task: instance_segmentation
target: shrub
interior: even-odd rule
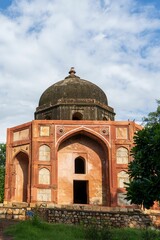
[[[88,226],[90,227],[86,228],[85,233],[86,239],[91,240],[110,240],[114,239],[112,237],[111,229],[110,231],[109,227],[105,227],[99,228],[95,226]]]
[[[142,230],[142,235],[141,236],[142,240],[156,240],[160,239],[160,235],[159,231],[158,234],[155,230],[147,229],[143,231]]]

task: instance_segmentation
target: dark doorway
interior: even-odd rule
[[[74,201],[74,203],[85,204],[89,203],[88,202],[88,181],[78,180],[74,180],[73,185]]]
[[[83,158],[79,157],[78,156],[75,160],[75,173],[78,174],[85,174],[85,160]]]

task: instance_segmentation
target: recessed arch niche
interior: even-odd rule
[[[38,176],[39,174],[39,179],[38,180],[39,184],[50,184],[50,171],[46,168],[42,167],[44,168],[39,169],[39,173]]]
[[[50,161],[50,147],[48,145],[44,144],[45,145],[41,145],[39,148],[39,161]]]
[[[118,188],[125,188],[125,183],[128,183],[129,181],[129,176],[127,172],[125,171],[120,171],[117,176],[118,180],[117,178],[118,182]]]
[[[13,173],[13,177],[14,191],[14,200],[18,202],[27,202],[28,200],[28,183],[29,185],[28,178],[29,180],[28,173],[29,158],[27,153],[21,151],[15,156],[14,161],[15,165],[14,163],[15,168]]]
[[[83,114],[79,112],[75,112],[74,114],[73,112],[72,119],[73,120],[82,120],[83,118]]]
[[[124,147],[119,147],[116,152],[116,158],[117,164],[128,164],[129,160],[129,153],[128,149],[127,149]]]
[[[64,140],[60,143],[58,151],[58,178],[58,204],[71,204],[78,203],[78,196],[76,196],[76,202],[74,202],[74,194],[78,192],[74,187],[75,186],[79,187],[83,184],[76,184],[79,183],[85,183],[83,188],[85,192],[84,195],[85,195],[87,191],[87,196],[81,199],[79,199],[79,203],[91,204],[100,205],[110,205],[110,199],[109,192],[110,194],[109,181],[108,150],[101,140],[91,134],[83,132],[78,132]],[[78,162],[81,159],[85,160],[85,174],[79,174],[75,172],[75,159],[78,159]],[[83,195],[82,190],[80,195]]]

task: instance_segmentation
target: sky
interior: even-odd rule
[[[143,117],[148,115],[149,112],[155,111],[157,106],[156,99],[160,99],[160,0],[51,0],[0,0],[0,142],[6,142],[6,129],[18,125],[34,120],[34,113],[38,105],[39,99],[44,90],[56,82],[64,79],[68,74],[70,67],[75,67],[76,74],[83,79],[91,81],[100,87],[107,95],[109,106],[113,107],[116,113],[116,120],[134,120],[141,125]]]

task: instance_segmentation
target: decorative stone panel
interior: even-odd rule
[[[109,128],[105,128],[105,127],[101,129],[100,132],[102,135],[109,135]]]
[[[128,139],[128,129],[123,127],[117,127],[116,130],[116,138],[119,139]]]
[[[41,202],[46,201],[51,201],[51,189],[37,189],[37,201],[43,201]]]
[[[40,136],[49,136],[50,134],[50,127],[48,126],[40,126]]]
[[[29,138],[29,129],[23,129],[25,130],[18,131],[13,133],[13,141],[15,141],[28,140]]]
[[[65,130],[63,126],[59,126],[58,125],[57,130],[58,135],[63,135],[65,132]]]

